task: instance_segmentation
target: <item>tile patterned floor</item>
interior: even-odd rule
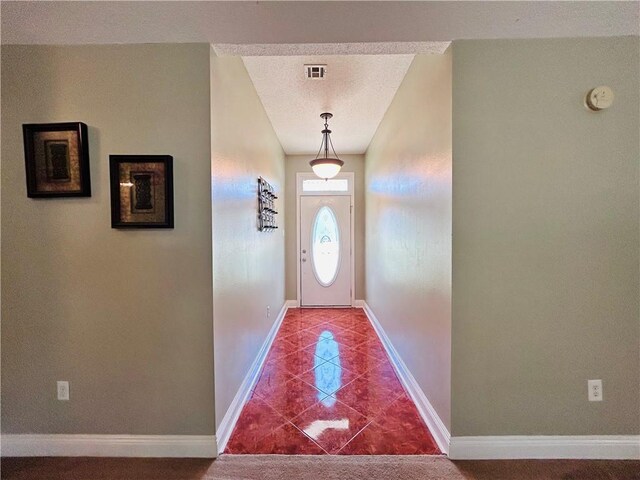
[[[397,377],[382,344],[362,309],[293,309],[289,310],[275,339],[250,398],[244,407],[224,453],[243,454],[329,454],[352,455],[391,454],[440,454],[438,447]]]

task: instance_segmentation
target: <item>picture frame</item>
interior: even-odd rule
[[[22,124],[23,130],[27,191],[27,197],[32,198],[61,197],[91,197],[90,167],[87,125],[81,122],[66,122],[64,123],[30,124]]]
[[[173,187],[173,157],[168,155],[110,155],[111,222],[113,228],[174,228]]]

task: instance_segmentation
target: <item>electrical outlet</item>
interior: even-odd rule
[[[588,397],[589,401],[603,401],[603,393],[602,380],[598,379],[593,380],[588,380]]]
[[[267,306],[266,308],[266,312],[267,318],[270,318],[270,306]]]
[[[65,401],[70,399],[69,390],[69,382],[67,381],[58,381],[57,384],[57,399],[59,400],[63,400]]]

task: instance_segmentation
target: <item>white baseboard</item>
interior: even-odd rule
[[[403,385],[414,401],[419,412],[429,428],[441,450],[448,454],[449,458],[457,460],[489,459],[640,459],[640,435],[620,436],[492,436],[472,437],[451,437],[448,431],[425,395],[393,346],[377,318],[369,306],[364,301],[364,310],[380,338]]]
[[[234,427],[257,379],[267,355],[271,347],[280,326],[289,307],[291,300],[286,300],[278,315],[256,357],[245,377],[230,406],[224,416],[216,433],[218,444],[218,452],[222,453],[230,437]],[[294,299],[293,303],[298,303]]]
[[[1,434],[0,439],[0,454],[4,457],[49,456],[56,456],[75,457],[79,456],[112,457],[158,457],[215,458],[217,454],[216,436],[186,435],[108,435],[64,434]]]
[[[296,300],[288,300],[287,299],[286,304],[289,308],[299,308],[299,302]],[[365,302],[364,300],[360,300],[356,299],[357,300],[354,300],[353,308],[364,308]],[[337,308],[345,308],[343,307],[334,307]],[[327,307],[330,308],[335,308],[333,307]]]
[[[487,459],[614,459],[618,460],[627,459],[640,459],[640,435],[622,436],[615,436],[491,436],[469,437],[452,437],[450,446],[449,457],[456,460]]]
[[[402,383],[414,402],[421,416],[427,425],[438,445],[441,451],[445,454],[449,452],[450,434],[446,427],[411,373],[393,346],[377,318],[367,303],[363,300],[363,307],[366,314],[381,340]]]

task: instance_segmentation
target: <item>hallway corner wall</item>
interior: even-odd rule
[[[366,213],[366,300],[399,354],[445,426],[450,430],[451,334],[451,245],[452,210],[452,117],[451,50],[442,55],[420,55],[416,56],[386,113],[366,153],[365,165]]]
[[[453,43],[453,294],[452,435],[457,436],[537,435],[640,435],[640,269],[640,176],[640,40],[636,37],[510,40],[461,40]],[[593,113],[584,106],[585,93],[599,85],[610,85],[616,98],[610,109]],[[588,402],[587,379],[603,380],[603,402]]]
[[[285,302],[284,287],[284,226],[285,210],[284,189],[284,153],[240,57],[217,57],[211,48],[211,163],[213,274],[214,360],[216,427],[220,425],[262,345]],[[273,185],[279,198],[276,203],[279,230],[262,232],[257,229],[257,179],[261,176]]]

